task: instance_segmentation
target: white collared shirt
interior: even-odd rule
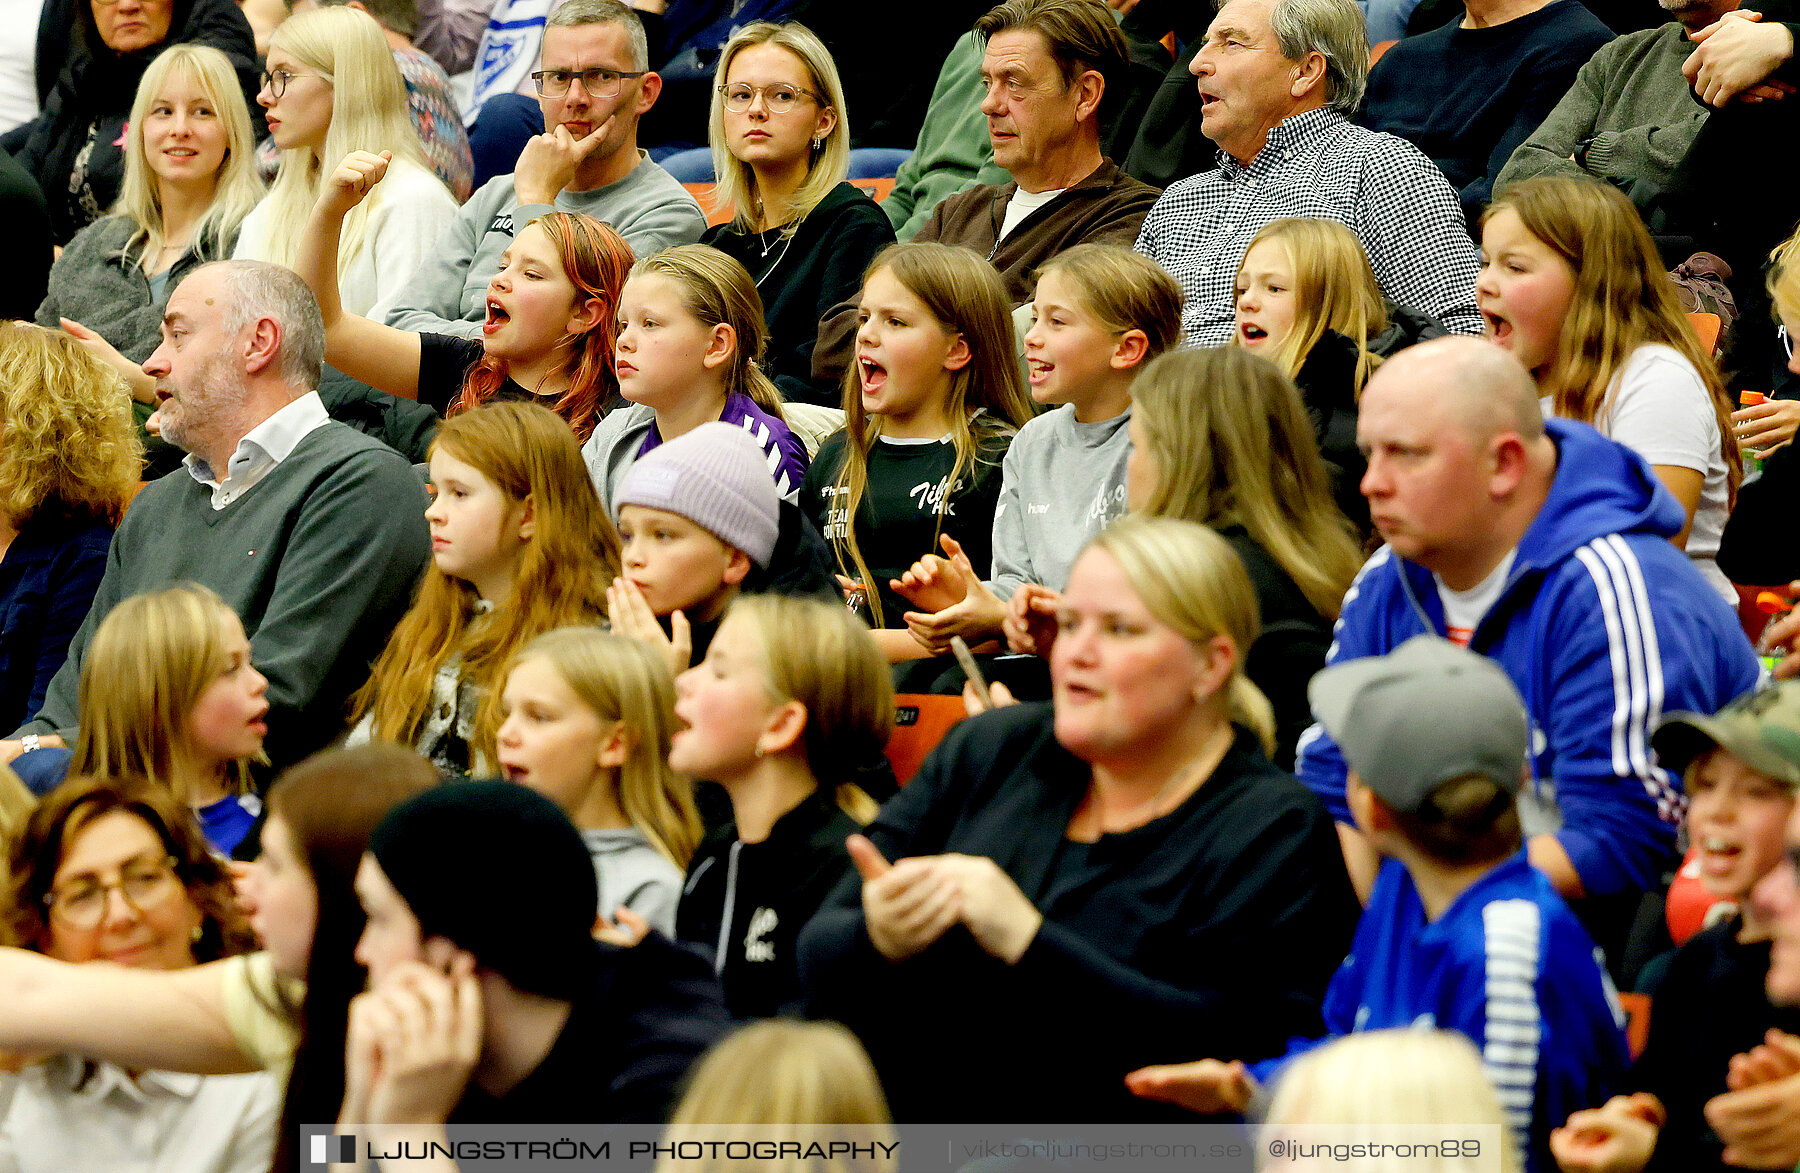
[[[144,1071],[135,1080],[121,1068],[104,1062],[89,1066],[80,1058],[64,1055],[5,1079],[17,1083],[10,1107],[0,1127],[0,1168],[32,1173],[263,1173],[271,1159],[281,1104],[281,1087],[269,1073],[205,1076],[159,1071]]]
[[[182,463],[197,482],[211,489],[211,506],[216,511],[222,510],[275,469],[293,450],[306,435],[330,421],[317,391],[299,396],[249,431],[241,440],[228,462],[225,477],[219,481],[210,465],[194,454],[188,454]]]

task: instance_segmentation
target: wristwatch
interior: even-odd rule
[[[22,736],[20,740],[22,752],[27,753],[37,751],[41,746],[41,739],[38,733],[29,733]]]

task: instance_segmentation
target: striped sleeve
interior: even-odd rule
[[[1537,666],[1548,694],[1530,705],[1546,724],[1547,760],[1560,822],[1557,835],[1589,895],[1601,895],[1648,888],[1671,857],[1685,803],[1677,779],[1655,764],[1649,734],[1663,715],[1667,688],[1665,651],[1640,554],[1627,539],[1615,534],[1594,539],[1574,552],[1581,569],[1569,596],[1561,600],[1550,647],[1557,649],[1551,662]]]
[[[1480,1043],[1484,1066],[1495,1086],[1500,1104],[1524,1151],[1528,1148],[1539,1077],[1543,1025],[1537,990],[1541,961],[1541,916],[1539,907],[1527,899],[1494,900],[1483,908],[1485,955],[1484,1019]]]

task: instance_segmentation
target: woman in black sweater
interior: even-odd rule
[[[861,280],[873,257],[896,238],[888,219],[872,200],[846,181],[850,143],[842,89],[832,56],[814,34],[801,25],[757,21],[735,32],[720,55],[709,126],[719,205],[733,209],[733,219],[708,231],[701,239],[740,261],[754,278],[763,303],[770,342],[765,367],[787,398],[830,406],[841,403],[841,381],[850,360]]]
[[[1078,559],[1058,607],[1059,630],[1050,652],[1054,704],[1013,706],[960,724],[850,850],[861,875],[847,880],[801,934],[798,957],[812,1013],[845,1021],[866,1042],[900,1120],[1108,1121],[1159,1118],[1164,1109],[1132,1098],[1122,1080],[1135,1066],[1201,1041],[1273,1055],[1290,1035],[1316,1029],[1320,995],[1348,945],[1358,912],[1328,815],[1310,794],[1266,759],[1272,728],[1268,703],[1241,672],[1239,652],[1255,635],[1255,601],[1247,575],[1225,541],[1198,525],[1167,519],[1129,518],[1100,533]]]

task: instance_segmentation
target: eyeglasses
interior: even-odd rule
[[[111,892],[116,889],[132,907],[140,912],[148,912],[162,905],[182,889],[176,870],[177,862],[173,856],[154,860],[142,858],[130,861],[122,866],[115,881],[105,882],[92,878],[85,878],[65,888],[46,894],[44,901],[51,916],[71,929],[90,930],[98,927],[105,918]]]
[[[309,77],[330,80],[323,75],[293,73],[285,70],[265,71],[260,74],[261,88],[267,89],[273,98],[278,100],[283,97],[289,82],[296,78]]]
[[[591,98],[603,99],[618,96],[624,80],[644,77],[647,71],[622,71],[600,68],[577,71],[565,70],[547,70],[531,73],[538,95],[547,98],[559,98],[565,96],[574,80],[579,79],[586,94]]]
[[[725,109],[734,113],[742,113],[748,110],[758,95],[762,96],[765,106],[770,113],[780,115],[792,111],[804,96],[819,102],[818,95],[807,89],[784,84],[762,87],[740,83],[716,87],[722,96]]]

